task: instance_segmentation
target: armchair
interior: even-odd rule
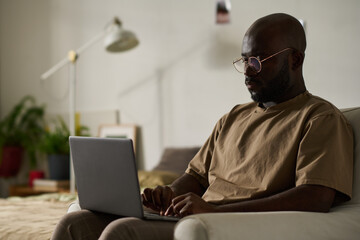
[[[360,239],[360,135],[360,108],[354,108],[350,109],[342,109],[343,113],[353,127],[354,135],[354,170],[353,197],[350,201],[331,209],[329,213],[295,212],[267,212],[245,213],[215,213],[192,215],[180,220],[175,227],[174,239],[179,240],[224,240],[228,239],[275,240],[284,239],[288,240],[321,239]]]

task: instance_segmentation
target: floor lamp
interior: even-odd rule
[[[73,50],[69,51],[68,56],[56,64],[43,74],[41,76],[41,80],[46,80],[56,72],[65,66],[70,64],[69,78],[69,127],[71,135],[75,135],[75,116],[76,108],[75,110],[76,95],[75,97],[76,89],[76,65],[78,58],[84,51],[104,37],[104,44],[106,51],[111,52],[121,52],[132,49],[137,46],[139,42],[135,35],[130,31],[123,29],[121,21],[116,17],[115,17],[111,24],[109,24],[105,27],[103,31],[91,39],[82,46],[75,51]],[[73,163],[70,157],[70,192],[75,194],[75,178],[73,168]]]

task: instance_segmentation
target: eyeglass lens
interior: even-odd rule
[[[253,68],[256,72],[259,72],[261,68],[261,64],[257,58],[251,57],[250,57],[248,61],[248,63],[249,67]]]
[[[247,62],[242,59],[241,59],[234,64],[236,69],[240,72],[243,73],[246,71],[246,65],[252,69],[253,71],[258,72],[259,72],[261,68],[261,64],[258,59],[254,57],[250,57]]]

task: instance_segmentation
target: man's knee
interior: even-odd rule
[[[73,239],[71,231],[73,223],[77,221],[76,220],[78,217],[80,213],[81,212],[71,212],[73,213],[68,213],[61,218],[59,222],[58,222],[54,231],[51,239],[55,240],[60,239],[65,239],[63,240],[69,239]]]
[[[85,210],[73,212],[64,215],[58,223],[52,236],[52,240],[63,239],[98,239],[101,234],[103,230],[109,223],[115,219],[112,215],[101,214],[99,213],[95,213]]]
[[[158,240],[165,239],[172,239],[175,223],[171,222],[159,221],[147,221],[137,218],[128,217],[124,218],[118,219],[109,224],[104,230],[102,234],[100,239],[120,239],[118,240],[127,239],[154,239]]]

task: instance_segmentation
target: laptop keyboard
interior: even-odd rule
[[[156,213],[152,213],[145,211],[144,210],[144,215],[145,219],[151,220],[155,220],[170,221],[179,221],[180,219],[179,217],[171,216],[162,216]]]

